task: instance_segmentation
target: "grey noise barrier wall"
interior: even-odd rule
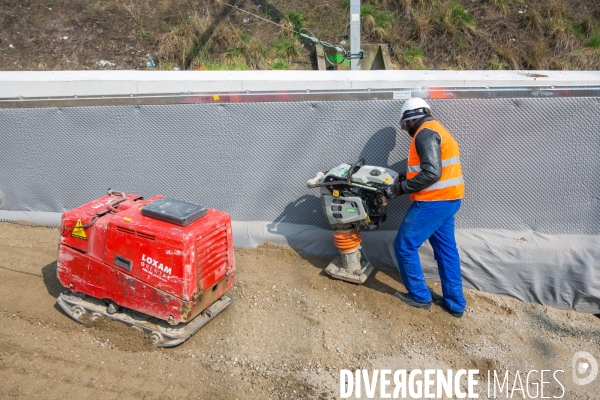
[[[458,139],[467,191],[457,218],[457,238],[466,286],[558,307],[600,313],[600,88],[583,86],[570,88],[523,89],[489,88],[468,90],[463,88],[364,90],[339,90],[315,92],[265,93],[244,97],[247,93],[204,94],[120,97],[97,99],[10,99],[0,102],[0,219],[26,219],[44,223],[59,223],[60,213],[102,196],[108,187],[147,196],[163,194],[229,212],[233,218],[236,246],[251,247],[268,241],[288,245],[302,252],[331,258],[337,254],[316,189],[306,189],[306,180],[338,164],[365,157],[369,164],[404,170],[410,139],[398,126],[399,111],[407,96],[425,96],[436,116]],[[363,253],[378,268],[389,271],[398,278],[392,241],[410,201],[405,197],[391,201],[383,230],[363,233]],[[420,249],[426,277],[437,280],[437,267],[428,243]]]

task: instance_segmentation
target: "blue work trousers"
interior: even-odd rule
[[[461,206],[461,200],[452,200],[450,201],[414,201],[408,210],[400,227],[394,242],[394,246],[400,274],[410,297],[416,302],[430,302],[432,298],[423,273],[418,252],[419,247],[428,239],[433,249],[439,272],[445,304],[451,310],[457,312],[463,312],[466,306],[466,301],[463,294],[459,255],[455,239],[455,220],[454,216]]]

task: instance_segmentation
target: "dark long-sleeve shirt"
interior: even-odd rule
[[[442,170],[441,153],[441,138],[439,134],[431,129],[425,128],[420,131],[415,139],[415,147],[420,160],[420,165],[421,171],[414,177],[398,183],[397,193],[413,193],[418,192],[437,182],[440,179]],[[421,119],[414,128],[413,132],[417,131],[423,123],[434,119],[428,116]]]

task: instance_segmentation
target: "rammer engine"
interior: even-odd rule
[[[361,230],[377,230],[386,219],[386,200],[383,190],[384,186],[396,183],[399,177],[398,173],[387,168],[367,165],[365,159],[362,158],[353,164],[342,164],[333,168],[326,173],[318,172],[314,178],[307,181],[307,188],[319,188],[323,209],[334,232],[334,243],[340,252],[340,256],[334,259],[325,270],[332,277],[360,284],[364,283],[373,270],[372,265],[361,256]]]

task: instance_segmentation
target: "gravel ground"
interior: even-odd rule
[[[331,279],[322,272],[329,260],[302,255],[289,248],[268,244],[255,249],[236,249],[237,281],[231,295],[237,299],[233,305],[185,343],[173,349],[158,349],[152,346],[147,336],[118,323],[102,320],[92,326],[81,325],[68,317],[55,305],[55,298],[63,289],[55,277],[58,230],[0,223],[0,287],[0,398],[133,398],[272,399],[291,398],[326,399],[339,397],[340,369],[479,369],[481,374],[479,389],[480,398],[487,398],[487,371],[509,372],[512,380],[516,370],[565,370],[557,375],[564,386],[566,399],[598,399],[600,377],[587,386],[576,386],[571,377],[571,359],[576,351],[587,351],[600,360],[600,319],[590,315],[521,302],[513,298],[466,290],[468,308],[463,319],[453,318],[435,304],[430,311],[408,308],[390,294],[403,288],[397,274],[377,271],[363,287]],[[546,387],[545,396],[561,396],[562,387],[553,380]],[[440,293],[439,283],[430,282],[431,289]],[[512,398],[522,398],[520,391]]]

